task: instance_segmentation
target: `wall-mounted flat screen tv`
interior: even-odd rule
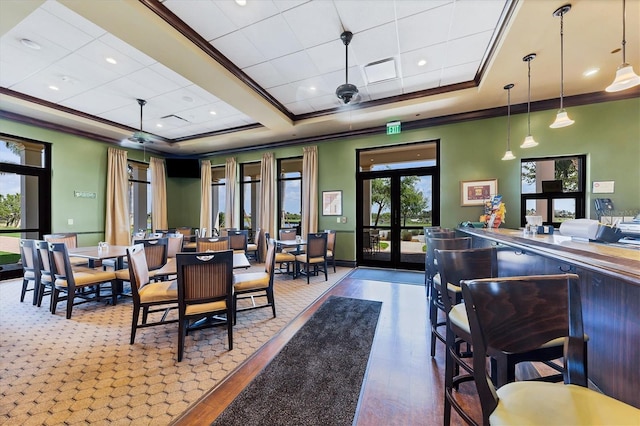
[[[174,178],[200,178],[200,165],[198,159],[188,159],[166,158],[166,165],[167,177]]]

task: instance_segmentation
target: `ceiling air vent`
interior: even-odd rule
[[[368,83],[369,84],[380,82],[397,78],[397,73],[394,58],[389,58],[374,62],[368,64],[363,67]]]

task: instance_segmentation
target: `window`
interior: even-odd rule
[[[219,230],[220,229],[226,227],[225,222],[226,194],[225,183],[226,183],[225,174],[225,166],[217,166],[211,168],[212,182],[212,219],[213,227]]]
[[[149,164],[132,160],[128,160],[129,191],[129,206],[130,228],[132,234],[135,232],[153,232],[151,220],[151,201],[152,193],[150,183],[151,182]]]
[[[240,201],[242,208],[242,214],[241,229],[245,229],[249,230],[250,239],[253,239],[253,234],[258,226],[258,213],[260,201],[261,188],[260,184],[261,180],[261,162],[240,164],[240,177],[242,183],[240,189]]]
[[[585,188],[586,184],[585,169],[586,155],[521,160],[521,176],[522,180],[521,195],[521,226],[526,225],[525,215],[531,215],[541,216],[544,224],[558,226],[565,220],[585,217],[586,203]]]
[[[3,242],[0,252],[0,280],[20,276],[22,272],[22,265],[20,264],[19,243],[20,238],[37,239],[51,231],[51,145],[47,143],[0,134],[0,238]]]
[[[297,228],[297,233],[300,234],[300,227],[302,208],[302,158],[294,158],[290,159],[282,159],[278,161],[278,170],[280,171],[278,181],[278,206],[279,216],[278,229],[293,228]]]

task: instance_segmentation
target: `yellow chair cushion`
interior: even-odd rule
[[[470,335],[470,327],[464,303],[454,305],[449,313],[449,319],[451,323],[464,331]]]
[[[504,425],[617,425],[640,425],[640,410],[631,406],[599,393],[580,386],[528,381],[509,383],[496,390],[499,398],[499,404],[490,416],[490,424],[495,426]]]
[[[191,316],[189,315],[204,314],[211,312],[226,311],[226,301],[224,300],[215,302],[199,304],[187,305],[185,311],[186,315]]]
[[[461,287],[450,283],[447,283],[447,288],[449,292],[457,293],[461,293]],[[440,273],[436,273],[433,278],[434,283],[436,287],[440,287],[441,285],[441,278],[439,274]]]
[[[183,249],[196,249],[197,245],[197,243],[195,242],[185,242],[183,245]]]
[[[23,278],[27,280],[31,280],[35,279],[35,272],[31,270],[27,271],[25,271],[24,274]]]
[[[326,257],[333,257],[333,251],[328,249],[326,253]]]
[[[247,246],[247,251],[257,251],[257,244],[253,243],[248,243]]]
[[[289,253],[286,253],[282,252],[280,253],[276,253],[276,260],[275,258],[276,263],[287,262],[291,262],[295,261],[295,256]]]
[[[177,285],[177,280],[172,281],[154,282],[143,286],[138,291],[141,303],[147,303],[165,301],[177,301],[178,296]]]
[[[114,271],[103,271],[85,268],[81,270],[74,270],[73,275],[75,283],[77,287],[95,284],[110,281],[116,278]],[[68,287],[67,279],[56,278],[55,285],[59,287]]]
[[[322,263],[326,262],[324,257],[319,257],[309,258],[308,259],[306,254],[302,254],[300,255],[296,255],[295,258],[296,261],[304,263],[308,263],[313,264],[318,263]]]
[[[233,281],[234,279],[234,290],[239,291],[251,289],[257,289],[266,288],[269,286],[270,276],[265,272],[255,272],[253,273],[248,273],[234,274]]]

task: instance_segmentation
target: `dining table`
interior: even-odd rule
[[[108,259],[115,259],[115,269],[123,269],[124,265],[124,259],[127,254],[127,250],[128,246],[115,245],[101,246],[95,245],[97,246],[77,247],[68,249],[69,256],[85,258],[88,259],[88,266],[91,268],[95,268],[96,261],[100,261]]]

